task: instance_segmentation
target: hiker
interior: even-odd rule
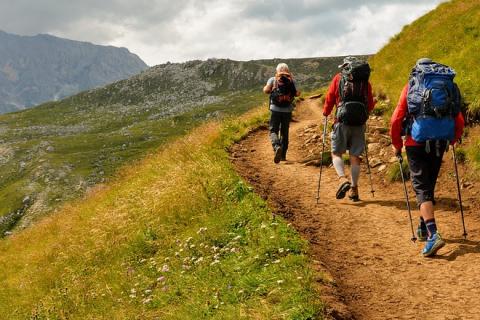
[[[293,99],[301,94],[297,91],[293,77],[289,70],[288,65],[284,63],[279,63],[276,68],[276,72],[275,76],[268,79],[267,84],[263,87],[263,92],[270,95],[269,104],[269,108],[271,113],[269,122],[270,138],[274,152],[274,163],[278,163],[286,160],[286,155],[288,148],[289,125],[292,117],[292,112],[294,108]]]
[[[335,118],[331,135],[332,157],[332,163],[339,178],[340,182],[336,195],[337,200],[345,197],[346,193],[350,190],[349,197],[352,201],[359,201],[358,184],[360,173],[360,157],[365,148],[365,137],[366,123],[369,113],[373,110],[375,103],[373,99],[371,84],[369,82],[370,68],[367,62],[362,61],[355,57],[349,56],[344,58],[343,64],[338,66],[342,71],[335,75],[328,89],[323,108],[323,116],[328,117],[332,111],[334,106],[336,106]],[[349,154],[351,169],[351,181],[346,177],[342,155],[348,150]]]
[[[460,111],[461,97],[460,92],[453,80],[455,73],[450,67],[437,63],[427,58],[422,58],[417,61],[410,75],[409,83],[404,86],[396,108],[391,118],[391,128],[390,132],[394,154],[401,158],[402,147],[405,146],[412,183],[420,213],[420,221],[417,231],[417,236],[420,241],[427,241],[421,253],[426,257],[434,255],[445,243],[437,229],[434,212],[434,191],[442,160],[443,155],[449,144],[453,145],[459,140],[463,132],[464,124],[464,118]],[[403,143],[402,136],[406,136]]]

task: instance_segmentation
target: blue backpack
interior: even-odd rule
[[[456,74],[452,68],[432,61],[419,63],[413,68],[410,76],[407,99],[408,109],[408,113],[410,117],[410,136],[417,142],[424,142],[434,140],[445,140],[452,141],[455,136],[455,118],[460,111],[460,93],[458,87],[453,81]]]

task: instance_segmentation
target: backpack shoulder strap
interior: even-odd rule
[[[344,93],[345,81],[345,76],[343,75],[341,75],[339,83],[339,88],[340,102],[344,101],[345,96]]]

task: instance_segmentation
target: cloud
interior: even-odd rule
[[[243,60],[279,57],[298,57],[374,53],[405,25],[434,7],[443,0],[369,0],[305,0],[301,1],[281,0],[233,0],[229,1],[209,0],[141,0],[137,1],[123,0],[91,0],[75,1],[49,0],[18,0],[11,2],[0,0],[0,29],[13,33],[31,35],[39,33],[46,33],[77,40],[127,47],[151,65],[168,61],[181,61],[213,57]]]

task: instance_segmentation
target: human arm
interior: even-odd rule
[[[325,100],[323,108],[323,114],[326,118],[332,111],[334,106],[336,105],[337,101],[339,95],[338,90],[340,78],[341,74],[337,74],[332,80],[325,97]]]
[[[400,96],[397,106],[391,118],[390,125],[390,133],[392,144],[395,154],[400,154],[403,146],[403,143],[401,135],[402,131],[403,121],[407,112],[407,102],[408,84],[403,89]]]
[[[452,142],[451,140],[451,145],[452,145],[460,141],[461,137],[463,133],[465,123],[463,115],[460,111],[455,118],[455,138]]]
[[[376,102],[373,97],[372,88],[372,87],[369,81],[368,86],[367,97],[367,101],[368,113],[370,114],[374,108]]]
[[[274,78],[269,78],[266,84],[263,88],[263,92],[266,94],[270,94],[272,92],[273,86]]]

